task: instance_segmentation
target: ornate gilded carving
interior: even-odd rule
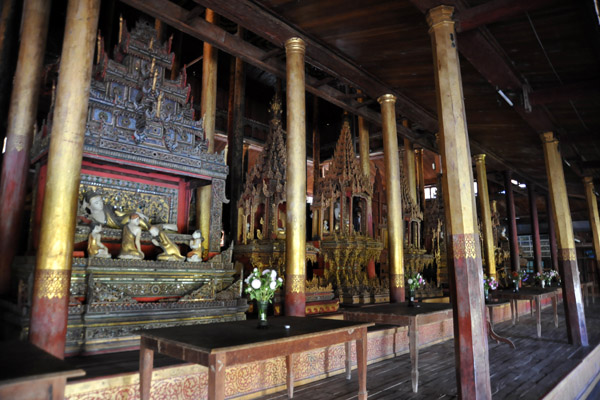
[[[558,259],[561,261],[575,261],[576,259],[576,250],[573,248],[569,248],[565,249],[563,248],[559,248],[558,251]]]
[[[404,287],[404,275],[400,274],[394,274],[390,276],[390,278],[392,287],[396,288],[400,288]]]
[[[37,298],[60,299],[69,295],[69,284],[71,273],[71,271],[67,269],[61,270],[51,270],[44,269],[35,271],[34,283],[35,291]]]

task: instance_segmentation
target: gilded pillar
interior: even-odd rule
[[[530,213],[532,233],[532,238],[534,261],[534,270],[541,273],[543,272],[542,260],[541,245],[540,236],[539,221],[537,207],[537,195],[534,188],[534,185],[530,184],[528,186],[528,194],[530,205]]]
[[[487,180],[487,175],[485,161],[485,154],[479,154],[474,156],[476,166],[479,204],[480,202],[481,219],[484,247],[483,251],[486,263],[488,276],[496,278],[496,268],[494,244],[492,221]]]
[[[552,269],[556,271],[560,270],[559,269],[558,254],[558,248],[555,228],[553,207],[552,204],[550,193],[548,193],[545,199],[546,201],[547,221],[549,241],[551,256]]]
[[[386,94],[378,98],[381,107],[383,138],[387,202],[388,206],[388,223],[390,290],[390,302],[395,303],[405,301],[403,234],[403,223],[400,182],[399,160],[395,108],[396,97],[391,94]]]
[[[409,140],[405,138],[404,141],[404,150],[405,172],[406,177],[409,188],[409,194],[414,205],[418,204],[417,195],[417,187],[415,165],[415,156],[414,149],[412,144]],[[405,119],[402,124],[406,127],[408,125]]]
[[[453,7],[439,6],[428,11],[427,18],[432,44],[437,97],[438,118],[440,126],[440,151],[444,173],[443,178],[443,194],[447,225],[449,274],[451,294],[454,302],[454,335],[458,398],[491,399],[491,390],[489,370],[488,343],[482,281],[483,277],[479,236],[477,229],[475,200],[473,186],[473,177],[459,61],[454,23],[452,19]]]
[[[367,121],[365,121],[363,117],[359,116],[358,119],[359,143],[359,150],[362,173],[370,180],[370,155],[369,132],[369,127]],[[363,215],[366,220],[366,232],[369,237],[374,237],[373,226],[372,201],[372,197],[368,197],[366,203],[366,210],[362,210]],[[375,259],[369,259],[367,267],[367,275],[370,279],[376,277],[375,264]],[[360,97],[359,102],[364,101]]]
[[[217,64],[218,50],[204,41],[203,50],[202,92],[201,95],[201,115],[203,119],[205,136],[208,141],[208,153],[214,153],[214,140],[216,109],[217,81]],[[207,185],[200,187],[197,191],[197,216],[198,226],[204,238],[210,238],[211,212],[211,198],[212,190],[211,185]],[[211,9],[206,9],[206,21],[210,23],[216,24],[217,20],[217,16]],[[210,240],[205,240],[202,244],[204,253],[211,251],[218,251],[218,249],[210,248]]]
[[[600,219],[598,210],[597,199],[595,193],[593,181],[593,177],[584,177],[583,181],[585,189],[588,206],[590,225],[593,237],[593,244],[597,267],[600,268]]]
[[[22,31],[16,70],[13,81],[13,86],[8,117],[6,150],[2,162],[0,190],[0,209],[3,210],[0,220],[0,294],[7,294],[9,289],[10,275],[10,268],[19,243],[24,208],[30,149],[36,117],[39,93],[51,2],[46,0],[29,0],[24,2]]]
[[[318,124],[318,103],[319,99],[317,96],[313,96],[313,116],[312,125],[313,133],[312,137],[313,145],[313,198],[315,196],[320,178],[320,136]],[[316,209],[313,209],[312,227],[312,235],[313,239],[319,238],[321,237],[322,223],[322,216],[319,216],[320,210]]]
[[[520,260],[516,216],[516,210],[514,202],[514,194],[512,180],[512,173],[509,171],[505,171],[504,176],[506,205],[508,224],[508,232],[510,248],[510,253],[511,271],[520,271]]]
[[[92,65],[100,4],[100,0],[70,0],[68,4],[59,75],[47,167],[47,175],[43,205],[39,247],[37,253],[29,338],[32,343],[59,358],[63,358],[65,346],[74,233],[76,222],[77,204],[84,136],[87,115]]]
[[[306,150],[305,105],[305,65],[304,61],[305,47],[304,41],[299,38],[290,38],[285,43],[286,52],[287,140],[286,146],[287,154],[287,185],[286,200],[287,204],[286,259],[286,276],[285,313],[289,316],[305,316],[305,279],[306,225]]]
[[[424,168],[423,163],[424,149],[420,147],[415,153],[417,174],[418,188],[418,196],[420,200],[421,209],[425,215],[425,204],[426,206],[425,194]]]
[[[554,217],[554,221],[558,247],[559,272],[563,280],[562,286],[568,337],[571,344],[587,346],[588,342],[587,332],[577,263],[573,229],[561,156],[558,147],[558,141],[552,132],[544,132],[541,137],[543,143],[546,169],[549,185],[549,191]]]

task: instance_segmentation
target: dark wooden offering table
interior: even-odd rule
[[[349,310],[344,310],[344,319],[350,321],[372,322],[382,324],[386,324],[409,327],[409,347],[412,369],[411,373],[412,381],[412,388],[415,393],[418,391],[418,330],[419,324],[425,324],[437,322],[453,318],[452,305],[444,303],[417,303],[417,307],[408,307],[407,303],[395,303]]]
[[[518,321],[518,313],[517,302],[520,300],[535,302],[537,325],[537,337],[541,337],[541,304],[543,299],[551,298],[554,314],[554,323],[555,327],[558,327],[558,316],[557,311],[558,295],[560,291],[560,288],[554,287],[547,288],[533,287],[525,287],[516,292],[509,290],[497,290],[492,292],[492,296],[497,299],[506,299],[511,301],[511,313],[513,325]]]
[[[85,370],[72,368],[69,363],[57,358],[28,342],[18,341],[0,342],[0,357],[3,361],[0,365],[0,399],[18,399],[22,400],[37,399],[49,399],[56,400],[64,398],[64,392],[67,378],[85,376]]]
[[[515,344],[510,340],[497,334],[493,329],[494,325],[493,320],[493,308],[500,307],[510,302],[507,300],[491,300],[488,302],[486,302],[487,317],[488,335],[491,339],[495,340],[498,343],[502,342],[507,344],[516,350]]]
[[[213,400],[225,399],[225,374],[227,366],[248,363],[282,356],[286,356],[288,397],[293,398],[294,373],[292,369],[294,354],[346,342],[346,359],[350,360],[350,342],[356,340],[356,345],[359,391],[358,396],[359,400],[367,400],[366,379],[367,363],[367,328],[374,324],[336,320],[294,317],[277,317],[269,320],[269,327],[265,329],[257,329],[257,320],[252,320],[167,328],[140,331],[140,392],[142,400],[149,400],[150,394],[154,351],[189,362],[197,363],[208,367],[208,399]],[[346,362],[348,376],[351,363]]]

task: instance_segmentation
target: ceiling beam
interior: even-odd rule
[[[283,47],[286,40],[292,37],[301,37],[306,43],[306,61],[353,87],[362,90],[367,96],[375,99],[384,94],[392,93],[397,97],[396,106],[397,112],[412,121],[417,123],[426,130],[433,133],[438,131],[438,122],[434,115],[399,91],[393,89],[346,58],[326,47],[298,29],[282,21],[270,12],[256,3],[245,0],[194,0],[199,4],[211,9],[218,14],[244,27],[278,46]]]
[[[202,17],[189,18],[189,11],[168,0],[121,0],[125,3],[193,37],[206,42],[227,53],[274,75],[286,79],[286,64],[274,58],[265,57],[269,53],[245,41],[241,38],[229,33],[217,26],[207,22]],[[344,93],[330,86],[324,85],[322,80],[306,75],[306,90],[311,93],[353,114],[360,116],[373,123],[381,126],[381,115],[353,99],[348,99]],[[432,140],[431,135],[421,135],[412,131],[398,123],[397,128],[398,134],[430,150],[437,152],[436,147]]]
[[[600,93],[600,80],[592,80],[589,81],[566,85],[550,88],[538,89],[533,93],[529,95],[529,100],[532,106],[537,105],[551,104],[553,103],[570,101],[597,95]]]
[[[540,8],[556,1],[557,0],[492,0],[477,6],[462,10],[456,16],[457,23],[456,28],[457,32],[465,32],[481,26],[509,18],[522,13]]]

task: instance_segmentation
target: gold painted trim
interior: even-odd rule
[[[477,259],[477,252],[478,234],[456,234],[452,236],[453,259]]]
[[[402,274],[391,274],[390,278],[391,282],[393,288],[400,288],[404,287],[404,275]]]
[[[287,275],[287,280],[290,285],[289,291],[287,292],[292,293],[304,293],[305,291],[305,276],[303,275]]]
[[[485,154],[481,153],[483,154],[478,154],[474,156],[473,157],[476,163],[485,163],[486,154]]]
[[[561,261],[575,261],[576,259],[576,250],[573,248],[569,248],[565,249],[558,249],[558,259]]]
[[[35,271],[34,285],[36,298],[61,299],[68,295],[69,291],[70,279],[71,270],[65,270],[43,269],[39,269]]]
[[[381,96],[376,100],[381,104],[382,104],[385,102],[390,102],[395,103],[397,98],[392,94],[385,94]]]
[[[549,131],[550,132],[545,132],[539,135],[543,143],[549,143],[558,142],[558,139],[555,137],[553,132]]]
[[[296,37],[295,37],[288,39],[285,43],[286,53],[296,52],[300,53],[304,53],[306,48],[306,47],[305,43],[303,39]]]

